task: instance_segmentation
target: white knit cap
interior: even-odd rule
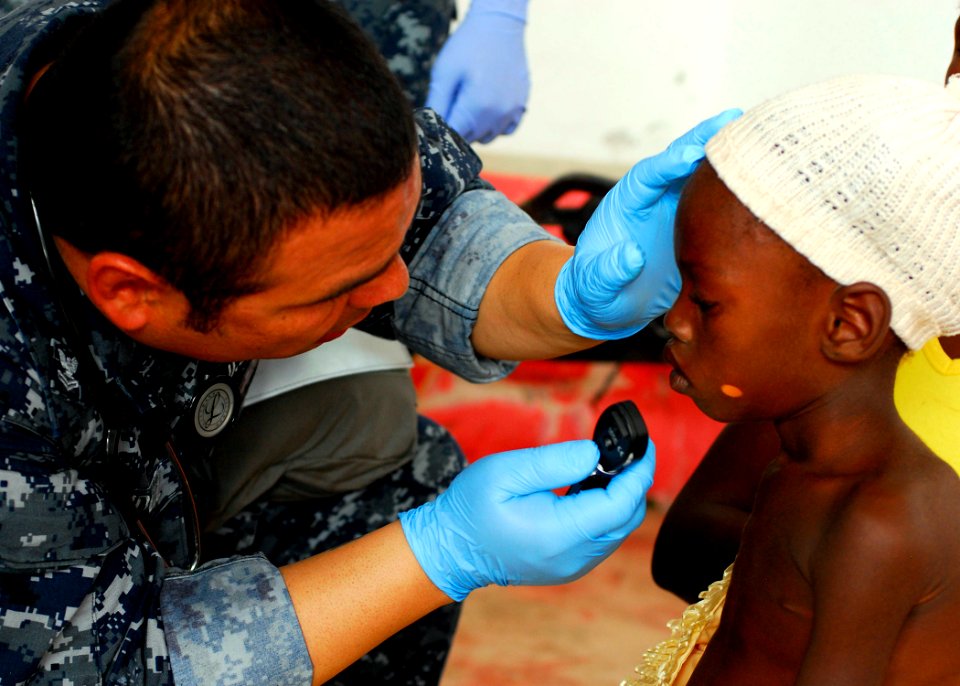
[[[844,285],[866,280],[884,289],[892,304],[892,329],[910,349],[917,349],[934,336],[960,334],[960,79],[953,79],[947,86],[899,77],[860,75],[837,78],[786,93],[752,109],[722,129],[706,146],[707,157],[725,184],[750,211],[832,279]]]

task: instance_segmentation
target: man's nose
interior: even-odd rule
[[[361,285],[351,292],[349,301],[351,306],[357,309],[371,309],[382,303],[398,299],[405,293],[409,285],[409,275],[406,265],[398,254],[386,270],[370,281]]]

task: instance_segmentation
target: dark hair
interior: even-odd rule
[[[324,215],[371,200],[398,186],[410,175],[417,142],[410,107],[377,50],[341,9],[327,0],[119,0],[90,21],[63,50],[29,96],[24,121],[28,181],[45,228],[86,252],[117,251],[137,259],[186,295],[192,309],[187,325],[208,331],[231,298],[258,290],[257,271],[280,236],[306,216]]]

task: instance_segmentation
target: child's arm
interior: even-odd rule
[[[780,451],[780,441],[773,424],[769,422],[744,422],[728,424],[717,437],[667,511],[656,537],[651,566],[654,581],[661,587],[694,604],[710,583],[720,579],[724,571],[733,561],[739,548],[742,529],[752,509],[758,485],[765,470]]]
[[[811,640],[796,682],[797,686],[866,686],[883,683],[903,625],[914,606],[930,589],[931,564],[936,560],[935,525],[928,521],[921,526],[916,517],[916,510],[903,495],[888,493],[856,494],[822,534],[821,542],[812,554],[810,568],[814,614]]]

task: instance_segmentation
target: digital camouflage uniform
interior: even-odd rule
[[[222,530],[196,568],[198,523],[182,471],[209,452],[213,440],[200,435],[215,414],[211,399],[242,399],[254,365],[205,363],[146,348],[121,335],[86,302],[57,260],[61,288],[55,288],[42,251],[27,192],[18,176],[18,123],[25,80],[40,65],[32,58],[38,45],[60,41],[102,3],[43,0],[19,8],[0,19],[0,131],[5,153],[0,160],[0,551],[0,684],[309,684],[311,665],[287,591],[276,566],[361,534],[364,527],[388,522],[402,509],[415,506],[447,485],[459,465],[449,457],[457,453],[441,429],[422,420],[425,446],[408,466],[360,492],[335,501],[256,506],[230,521],[235,537]],[[502,377],[513,365],[477,357],[468,341],[486,284],[505,257],[524,244],[548,237],[522,213],[478,178],[480,160],[430,111],[417,113],[424,182],[422,202],[401,253],[410,268],[410,292],[370,317],[369,325],[466,378],[481,381]],[[379,666],[377,681],[390,681],[393,665]],[[441,620],[434,630],[438,645],[446,641]],[[424,680],[436,669],[424,660]],[[78,331],[64,318],[67,310]]]
[[[455,0],[337,0],[358,22],[379,48],[390,69],[398,78],[408,98],[415,107],[424,106],[428,92],[431,69],[434,61],[449,33],[450,25],[456,14]]]

